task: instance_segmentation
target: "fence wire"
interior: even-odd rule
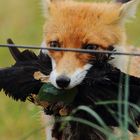
[[[6,44],[0,44],[0,48],[10,48],[8,47],[14,48],[18,48],[27,49],[42,50],[40,49],[45,50],[59,51],[72,52],[76,52],[85,53],[94,54],[99,53],[104,54],[119,55],[135,56],[140,56],[140,52],[127,52],[115,51],[103,50],[105,51],[100,50],[96,50],[84,49],[68,48],[54,48],[48,47],[42,48],[38,46],[22,45]]]

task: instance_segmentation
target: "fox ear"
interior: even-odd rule
[[[50,9],[51,5],[57,3],[61,1],[67,1],[65,0],[42,0],[43,13],[45,17],[49,17],[48,16],[50,13]]]
[[[129,20],[131,18],[135,17],[137,7],[140,1],[140,0],[129,0],[129,2],[124,2],[124,0],[117,0],[118,2],[122,2],[123,3],[119,10],[119,15],[120,23],[123,23],[121,24],[125,23],[125,21]]]

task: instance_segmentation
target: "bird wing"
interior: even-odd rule
[[[25,101],[27,97],[31,95],[32,94],[37,94],[42,85],[42,82],[39,80],[34,79],[34,76],[33,76],[36,71],[39,71],[46,75],[49,75],[51,71],[52,67],[51,65],[51,61],[48,55],[42,53],[42,52],[37,56],[34,52],[27,50],[21,52],[16,48],[12,47],[10,48],[9,48],[12,55],[16,62],[15,63],[13,66],[6,68],[0,69],[0,90],[1,92],[2,88],[6,95],[7,95],[11,97],[16,100],[18,100]],[[13,44],[14,46],[14,43],[9,38],[8,42],[9,44]]]

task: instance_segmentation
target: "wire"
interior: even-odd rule
[[[92,54],[97,53],[107,54],[118,55],[123,55],[136,56],[140,56],[140,52],[132,52],[134,53],[128,52],[124,52],[110,51],[93,50],[90,50],[86,49],[88,50],[82,49],[68,48],[51,48],[49,47],[43,48],[36,46],[32,46],[26,45],[28,46],[22,45],[7,44],[0,44],[0,48],[5,48],[9,47],[14,48],[31,49],[37,49],[42,50],[40,49],[47,50],[58,51],[73,52],[88,53]]]

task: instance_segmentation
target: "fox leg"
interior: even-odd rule
[[[54,124],[54,117],[49,115],[45,115],[43,112],[42,117],[42,123],[44,127],[45,125],[45,130],[46,140],[58,140],[56,139],[53,137],[52,136],[52,131]]]

